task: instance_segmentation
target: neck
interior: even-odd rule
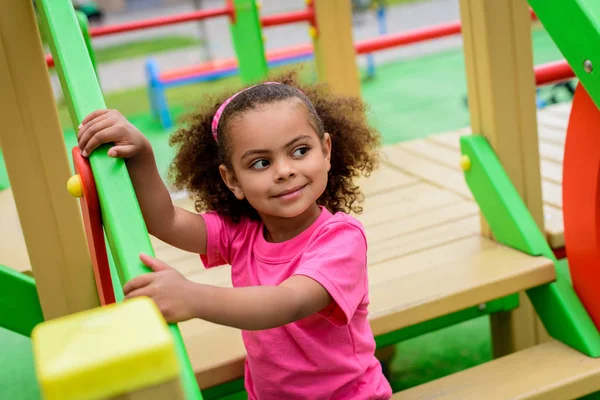
[[[267,241],[276,243],[288,240],[298,235],[310,226],[319,216],[321,212],[319,207],[316,203],[298,216],[291,218],[284,218],[265,215],[260,215],[266,229],[265,236]]]

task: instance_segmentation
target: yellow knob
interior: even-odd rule
[[[77,174],[68,179],[67,185],[67,189],[70,194],[74,197],[79,198],[83,197],[83,190],[82,183],[80,175]]]
[[[257,1],[256,4],[257,9],[260,10],[261,10],[262,6],[262,2],[261,1]]]
[[[471,167],[471,161],[468,155],[462,155],[460,158],[460,165],[463,171],[466,171],[470,169]]]
[[[309,36],[313,39],[315,39],[317,36],[317,31],[315,27],[314,26],[310,26],[309,29]]]
[[[312,0],[305,0],[305,4],[310,6],[312,4]]]

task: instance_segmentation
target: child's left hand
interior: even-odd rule
[[[194,283],[188,280],[178,271],[169,266],[165,263],[157,259],[145,254],[141,254],[140,258],[143,263],[150,268],[153,272],[139,276],[127,282],[123,289],[126,299],[142,296],[146,296],[154,300],[165,319],[169,323],[176,323],[188,320],[194,317],[193,306],[194,299],[193,290]]]

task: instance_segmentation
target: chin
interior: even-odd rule
[[[298,204],[290,205],[285,207],[281,207],[271,208],[270,210],[266,210],[265,214],[280,218],[295,218],[300,216],[308,210],[313,203],[307,205],[302,203],[302,205]]]

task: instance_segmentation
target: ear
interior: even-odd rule
[[[229,188],[238,200],[244,200],[245,196],[240,185],[233,172],[228,168],[224,165],[222,163],[219,167],[219,171],[222,178],[227,187]]]
[[[330,170],[331,166],[331,158],[332,142],[329,133],[325,132],[323,137],[322,144],[322,150],[325,158],[328,165],[328,171]]]

